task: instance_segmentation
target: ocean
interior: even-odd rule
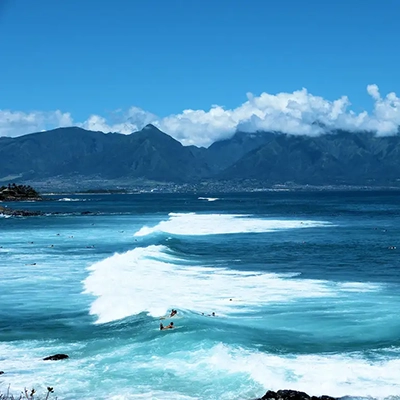
[[[42,210],[46,215],[35,217],[0,218],[0,371],[0,389],[18,394],[25,386],[44,394],[47,386],[54,386],[55,393],[49,398],[68,399],[250,400],[262,396],[267,390],[294,389],[317,395],[383,398],[400,397],[400,242],[400,192],[286,192],[282,191],[239,194],[148,194],[49,195],[50,201],[7,204],[10,208]],[[71,358],[58,361],[42,361],[45,356],[64,352]],[[160,331],[159,324],[173,321],[175,329]],[[179,313],[172,318],[167,317],[173,308]]]

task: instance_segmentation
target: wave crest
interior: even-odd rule
[[[296,274],[290,273],[277,274],[264,272],[244,271],[197,265],[188,265],[188,261],[173,255],[167,247],[153,245],[145,248],[141,247],[122,254],[116,254],[89,267],[90,274],[84,281],[85,292],[96,297],[91,306],[90,313],[98,317],[98,323],[105,323],[146,312],[155,317],[165,315],[168,309],[175,308],[192,311],[197,313],[214,311],[221,316],[259,309],[269,303],[287,302],[302,298],[335,297],[339,292],[348,293],[349,287],[327,281],[299,279]],[[359,284],[357,287],[360,292],[376,290],[379,286],[371,284]],[[352,286],[351,291],[357,290]]]
[[[306,228],[332,226],[329,222],[308,220],[280,220],[256,218],[248,215],[232,214],[207,214],[185,213],[170,213],[168,220],[159,222],[158,224],[152,227],[144,226],[133,236],[146,236],[152,234],[161,232],[176,235],[201,235],[224,234],[253,233],[272,232],[282,230]]]

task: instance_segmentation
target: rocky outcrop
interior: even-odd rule
[[[324,395],[322,396],[310,396],[304,392],[292,390],[280,390],[276,392],[272,391],[268,391],[265,395],[257,400],[336,400],[336,398]]]
[[[60,360],[69,358],[69,356],[65,354],[57,354],[43,358],[43,360],[47,361],[48,360]]]
[[[14,183],[7,186],[0,186],[0,201],[28,201],[26,200],[33,201],[38,201],[42,200],[42,199],[38,192],[29,185],[17,185]]]
[[[0,206],[0,215],[3,214],[3,215],[12,216],[24,217],[29,216],[36,216],[43,215],[43,212],[39,211],[23,210],[16,210],[5,207]]]

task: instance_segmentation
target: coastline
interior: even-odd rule
[[[57,179],[35,180],[27,182],[34,187],[42,194],[48,195],[65,194],[113,194],[136,193],[238,193],[265,192],[336,192],[341,191],[345,192],[352,191],[400,191],[400,182],[387,182],[387,184],[376,184],[372,182],[368,185],[338,183],[334,184],[300,184],[293,182],[267,182],[250,179],[236,180],[203,180],[187,182],[179,182],[157,181],[142,179],[118,179],[110,180],[97,178],[83,177],[61,180]]]

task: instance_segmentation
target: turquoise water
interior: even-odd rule
[[[19,208],[38,209],[50,213],[46,216],[25,218],[0,218],[0,369],[6,372],[0,376],[0,388],[5,389],[10,383],[15,392],[33,386],[40,392],[48,385],[53,386],[59,399],[206,399],[239,400],[260,397],[266,390],[291,389],[302,390],[314,395],[387,397],[400,395],[400,321],[399,317],[400,293],[399,239],[400,235],[400,194],[387,192],[318,193],[264,192],[251,194],[171,195],[163,194],[50,196],[52,201],[18,204]],[[164,325],[173,320],[176,330],[159,331],[160,318],[173,308],[178,309],[178,315],[164,320]],[[56,353],[68,353],[71,359],[46,363],[42,358]]]

